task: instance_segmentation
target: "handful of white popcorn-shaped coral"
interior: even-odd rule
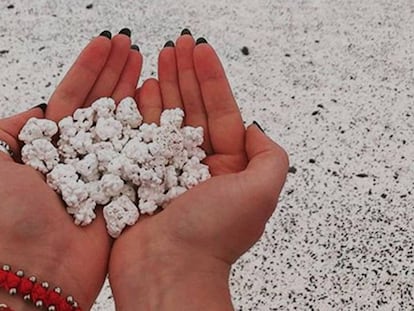
[[[89,225],[96,217],[95,210],[96,206],[102,206],[108,232],[114,238],[118,237],[126,226],[136,224],[140,214],[153,214],[157,208],[165,208],[170,201],[187,190],[210,177],[208,167],[200,162],[207,156],[200,147],[203,142],[203,129],[199,127],[181,126],[185,113],[180,109],[165,110],[161,115],[160,125],[142,123],[143,119],[133,98],[124,98],[117,107],[112,98],[100,98],[89,107],[76,110],[73,116],[64,117],[58,124],[50,120],[31,118],[20,132],[19,139],[25,143],[21,152],[23,162],[46,175],[48,185],[61,195],[67,206],[67,212],[73,216],[76,225]],[[52,138],[59,132],[57,147],[52,143]]]

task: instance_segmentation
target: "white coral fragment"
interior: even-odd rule
[[[80,203],[88,198],[88,192],[84,182],[81,180],[79,180],[75,182],[70,182],[60,186],[60,191],[62,195],[62,199],[66,202],[68,206],[77,207],[78,207]]]
[[[79,178],[78,174],[77,176],[76,170],[74,166],[70,164],[57,164],[53,170],[48,174],[46,179],[48,185],[59,193],[61,193],[60,189],[69,183],[76,182]]]
[[[178,129],[180,128],[184,118],[184,111],[178,108],[174,108],[176,109],[172,109],[164,110],[161,115],[160,120],[161,127],[172,126]]]
[[[133,225],[141,214],[153,214],[160,208],[166,208],[171,200],[210,177],[208,167],[200,162],[207,156],[200,147],[203,142],[203,128],[186,126],[182,127],[184,112],[180,109],[164,110],[161,115],[160,125],[142,123],[143,119],[133,98],[129,97],[122,100],[117,107],[112,98],[101,98],[94,102],[91,107],[76,110],[73,116],[64,117],[57,125],[49,120],[30,119],[18,137],[27,144],[22,149],[22,161],[45,174],[48,185],[61,195],[67,206],[67,212],[73,216],[75,224],[84,226],[92,222],[96,216],[95,209],[102,205],[109,235],[117,238],[126,226]],[[59,128],[59,136],[56,149],[51,141]]]
[[[57,150],[50,141],[46,138],[40,138],[35,140],[28,144],[24,145],[21,151],[22,161],[26,163],[36,169],[45,174],[52,170],[59,162],[59,155]]]
[[[149,152],[148,145],[147,143],[141,142],[139,138],[133,138],[125,145],[122,151],[122,154],[126,156],[127,158],[132,160],[136,162],[137,163],[144,163],[150,160],[152,156]]]
[[[70,138],[71,137],[75,136],[78,131],[78,127],[75,124],[74,120],[72,116],[68,116],[60,120],[58,124],[60,133],[60,139],[62,140],[66,140]]]
[[[137,208],[133,202],[126,196],[122,195],[114,200],[109,204],[104,207],[103,212],[106,223],[107,229],[110,236],[116,238],[120,235],[122,231],[127,225],[131,226],[136,223],[139,217],[139,212]]]
[[[69,144],[73,149],[75,151],[80,155],[85,155],[88,151],[93,143],[92,134],[84,130],[80,130],[77,134],[69,139]]]
[[[184,126],[181,130],[182,135],[184,139],[183,143],[185,149],[190,149],[195,148],[202,145],[204,139],[203,138],[204,132],[202,127],[196,127],[196,128],[188,126]]]
[[[154,123],[148,124],[144,123],[140,128],[140,136],[144,142],[149,143],[147,142],[152,142],[158,130],[158,126]]]
[[[52,121],[45,119],[40,119],[32,117],[27,122],[23,127],[20,132],[18,138],[26,144],[30,143],[37,139],[46,139],[50,140],[56,134],[58,130],[56,123]]]
[[[204,181],[211,177],[207,165],[200,163],[198,158],[193,157],[183,166],[183,172],[179,178],[180,184],[188,189],[193,187],[203,181]]]
[[[122,190],[124,186],[124,182],[119,176],[111,174],[105,174],[101,179],[101,188],[104,193],[108,196],[115,197],[119,195]]]
[[[73,119],[76,123],[77,127],[86,131],[90,129],[92,126],[94,122],[95,115],[95,111],[90,107],[86,108],[82,108],[78,109],[74,112]]]
[[[68,213],[74,216],[74,221],[76,225],[79,225],[84,226],[90,224],[96,217],[96,215],[94,211],[96,204],[96,202],[91,199],[87,199],[79,204],[77,207],[68,207],[67,210]]]
[[[111,117],[107,117],[109,118],[101,118],[97,120],[95,131],[96,135],[102,140],[117,139],[121,137],[123,127],[121,122]]]
[[[87,189],[89,197],[99,205],[104,205],[108,203],[110,201],[111,197],[106,193],[102,190],[102,184],[101,180],[95,180],[97,181],[89,182],[87,185]]]
[[[155,212],[158,207],[156,203],[153,201],[148,201],[141,199],[139,202],[139,208],[142,214],[147,214],[151,215]]]
[[[137,107],[137,105],[133,98],[129,97],[122,99],[121,101],[117,107],[116,112],[116,119],[121,122],[124,126],[129,126],[134,129],[139,127],[141,125],[143,118],[140,113]]]
[[[87,154],[84,158],[74,163],[76,170],[80,175],[84,181],[90,181],[95,180],[95,177],[99,174],[98,167],[98,160],[96,154],[92,153],[91,154]]]
[[[115,107],[115,102],[112,98],[104,97],[99,99],[98,99],[91,105],[92,109],[96,112],[94,121],[96,121],[100,119],[113,118],[116,105]]]

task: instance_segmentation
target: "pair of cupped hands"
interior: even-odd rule
[[[14,159],[0,151],[0,263],[11,265],[63,289],[63,293],[73,295],[83,309],[89,309],[96,298],[108,273],[117,309],[122,310],[209,310],[224,310],[231,307],[228,280],[231,265],[259,239],[269,218],[274,210],[287,173],[288,161],[286,152],[263,133],[256,124],[245,127],[222,66],[212,46],[203,39],[196,40],[186,29],[175,43],[169,41],[158,55],[158,79],[150,78],[136,89],[143,61],[139,48],[132,45],[128,29],[124,29],[113,37],[107,31],[92,39],[80,54],[51,97],[46,109],[34,108],[20,114],[0,120],[0,138],[11,146],[15,154]],[[205,160],[213,177],[172,201],[167,209],[151,217],[141,217],[137,224],[129,228],[116,240],[111,240],[107,233],[102,213],[98,211],[97,219],[87,227],[76,227],[59,196],[46,184],[44,176],[19,161],[20,144],[17,137],[21,128],[30,117],[45,118],[57,121],[73,113],[77,108],[89,106],[97,97],[113,97],[118,102],[127,95],[134,97],[146,123],[158,122],[163,109],[179,107],[185,111],[185,125],[204,127],[205,139],[203,147],[208,156]],[[5,293],[0,292],[0,298],[9,299]]]

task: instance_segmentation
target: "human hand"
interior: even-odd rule
[[[72,113],[78,108],[88,106],[98,97],[110,96],[118,101],[127,96],[133,96],[142,65],[142,55],[131,47],[131,42],[128,33],[125,29],[122,34],[115,35],[111,40],[103,35],[94,38],[85,48],[51,97],[45,113],[40,108],[35,108],[16,116],[0,120],[0,138],[9,144],[16,156],[14,160],[5,153],[0,152],[0,264],[9,264],[16,269],[23,269],[27,275],[36,275],[40,281],[45,280],[53,286],[61,286],[64,295],[73,295],[83,309],[88,310],[94,301],[101,287],[107,272],[107,264],[111,245],[111,241],[107,234],[103,217],[100,213],[96,219],[90,226],[82,228],[74,225],[72,218],[67,214],[64,204],[58,195],[47,185],[43,176],[30,167],[20,164],[18,134],[21,128],[30,117],[46,118],[57,121]],[[32,306],[24,304],[22,299],[9,296],[0,290],[0,301],[5,302],[17,310],[32,310]]]
[[[196,46],[192,36],[184,35],[177,40],[175,47],[166,47],[159,54],[159,83],[153,79],[145,82],[139,93],[138,104],[146,122],[158,122],[161,110],[180,106],[186,111],[185,125],[203,126],[205,133],[204,148],[209,156],[204,160],[209,166],[213,177],[193,188],[171,202],[163,212],[143,219],[123,233],[115,242],[111,253],[109,276],[118,310],[135,310],[141,307],[146,310],[232,310],[227,282],[230,266],[260,238],[268,218],[272,215],[287,174],[288,160],[286,152],[263,133],[254,125],[244,128],[241,116],[223,69],[212,47],[199,39]]]

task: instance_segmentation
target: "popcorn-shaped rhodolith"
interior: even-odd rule
[[[58,129],[56,123],[50,120],[44,119],[39,119],[34,117],[30,118],[20,131],[18,138],[26,144],[30,143],[37,139],[45,139],[50,140],[57,133]]]
[[[131,226],[136,223],[139,217],[139,211],[135,205],[126,195],[122,195],[114,200],[109,204],[104,207],[103,212],[107,227],[109,235],[114,238],[118,238],[122,231],[127,225]]]
[[[68,116],[62,119],[57,126],[53,121],[31,118],[22,130],[19,138],[26,143],[22,150],[23,161],[45,174],[48,185],[61,195],[67,206],[67,212],[73,216],[75,224],[84,226],[90,224],[96,217],[95,209],[103,207],[108,233],[113,237],[118,237],[126,226],[132,225],[137,221],[140,214],[154,214],[157,209],[167,207],[169,202],[189,189],[210,177],[208,167],[200,162],[207,156],[200,147],[203,142],[203,128],[199,127],[182,126],[185,113],[179,108],[162,111],[160,125],[142,123],[143,119],[133,98],[124,98],[117,106],[112,98],[100,98],[89,107],[76,110],[73,116]],[[57,149],[52,143],[52,139],[58,132]]]
[[[137,105],[133,98],[129,97],[122,99],[116,109],[116,119],[121,122],[124,126],[128,126],[131,128],[136,129],[142,124],[143,118],[137,107]]]
[[[99,119],[103,119],[110,118],[114,117],[115,105],[115,101],[111,98],[107,97],[103,97],[95,101],[91,106],[92,108],[95,112],[95,122]]]
[[[21,152],[22,162],[26,163],[36,169],[45,174],[52,170],[59,162],[59,154],[57,150],[49,140],[45,138],[40,138],[35,140],[30,143],[23,146]]]

